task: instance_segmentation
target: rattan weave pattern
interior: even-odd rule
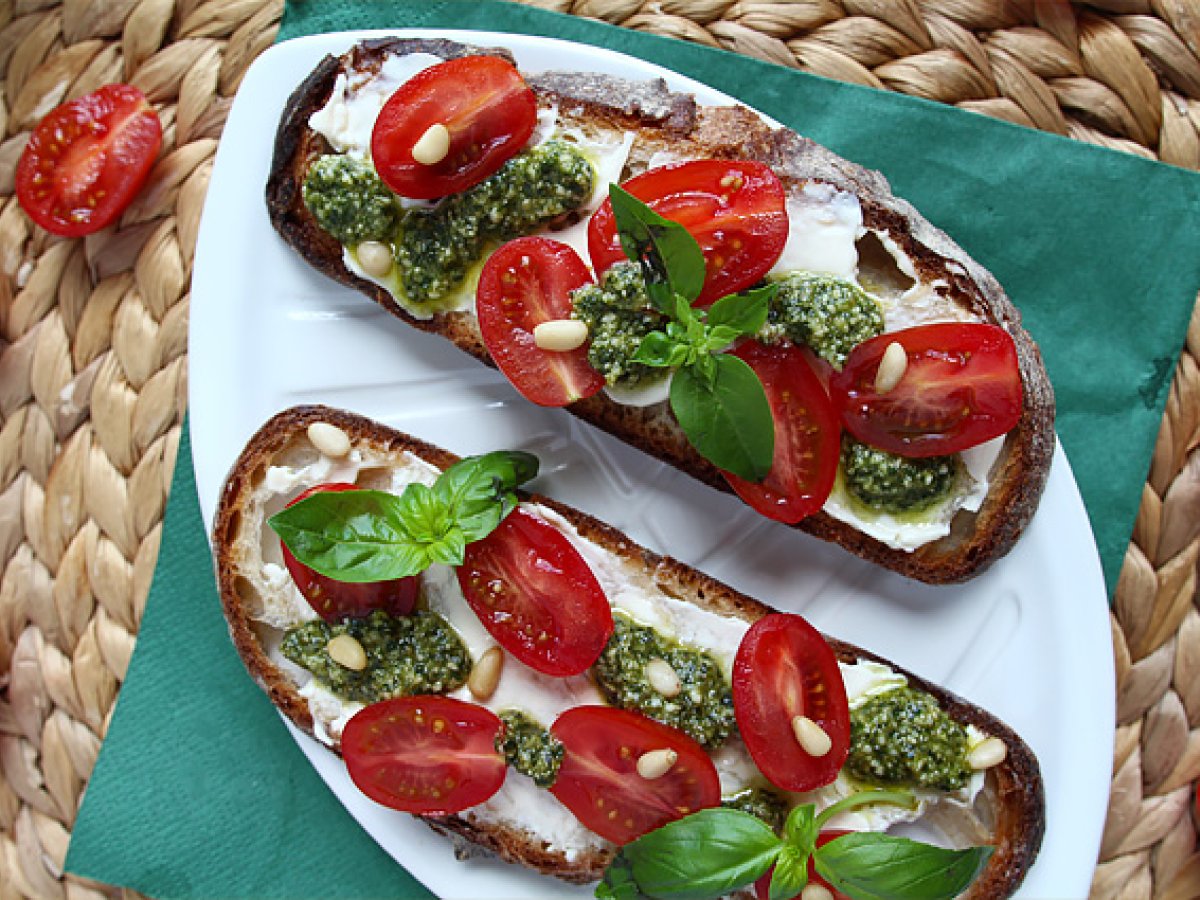
[[[60,874],[72,823],[133,647],[154,566],[186,393],[187,294],[196,230],[216,144],[237,84],[250,61],[273,40],[282,0],[0,0],[0,898],[117,897],[131,894]],[[1200,0],[1015,0],[748,0],[533,0],[531,4],[740,52],[844,80],[909,93],[1200,170]],[[1192,796],[1200,767],[1200,616],[1195,591],[1200,534],[1200,312],[1195,314],[1175,380],[1113,610],[1119,705],[1112,800],[1092,896],[1099,898],[1200,898],[1200,857]],[[150,184],[112,232],[78,241],[57,240],[31,225],[12,197],[14,165],[33,122],[59,102],[112,80],[132,80],[156,103],[166,127],[165,145]]]

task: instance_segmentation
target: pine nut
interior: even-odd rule
[[[822,727],[809,717],[797,715],[792,720],[792,727],[796,739],[806,753],[814,757],[822,757],[828,753],[832,746],[832,740]]]
[[[364,271],[373,277],[380,278],[385,276],[391,271],[393,263],[392,251],[388,245],[377,241],[365,241],[357,245],[356,250],[358,261]]]
[[[834,900],[834,896],[827,888],[822,885],[812,882],[805,886],[800,895],[800,900]]]
[[[583,345],[588,337],[588,328],[585,322],[572,319],[559,319],[539,323],[533,330],[534,344],[541,349],[562,352],[574,350]]]
[[[993,736],[986,738],[969,751],[967,761],[972,770],[981,771],[995,766],[1004,761],[1007,755],[1007,748],[1005,743],[999,738]]]
[[[351,443],[345,431],[338,427],[326,422],[314,422],[307,427],[307,435],[309,440],[317,450],[326,456],[334,458],[344,457],[350,451]]]
[[[424,133],[413,146],[412,157],[419,164],[431,166],[440,162],[448,155],[450,143],[450,134],[446,126],[441,123],[434,123]]]
[[[876,373],[875,382],[875,389],[878,394],[885,394],[895,388],[905,373],[908,361],[905,349],[899,342],[893,341],[886,348]]]
[[[479,700],[487,700],[492,696],[497,688],[504,662],[504,654],[501,648],[497,646],[493,646],[486,651],[474,665],[468,679],[468,687],[473,697]]]
[[[650,685],[657,693],[669,699],[678,696],[682,690],[682,686],[679,676],[670,664],[666,660],[659,658],[652,658],[645,666],[644,671]]]
[[[637,761],[636,767],[640,776],[648,780],[656,779],[666,774],[674,765],[678,759],[678,753],[671,749],[650,750],[641,755]]]
[[[356,671],[361,671],[367,667],[367,657],[364,648],[356,638],[348,634],[341,634],[331,638],[326,647],[326,652],[333,661],[346,668]]]

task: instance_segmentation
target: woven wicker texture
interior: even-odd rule
[[[72,823],[132,651],[155,560],[184,406],[188,285],[198,222],[217,140],[241,74],[274,37],[282,0],[0,0],[0,898],[115,897],[130,894],[60,874]],[[795,0],[786,3],[690,0],[532,0],[534,5],[724,48],[837,78],[917,95],[1200,170],[1200,0],[1107,0],[1083,5],[1057,0]],[[1200,898],[1200,856],[1191,794],[1200,771],[1200,611],[1195,600],[1200,523],[1200,312],[1195,314],[1175,380],[1113,610],[1119,704],[1112,800],[1092,896],[1100,898]],[[14,166],[33,122],[57,103],[116,79],[134,82],[158,106],[166,129],[163,152],[147,187],[112,232],[75,242],[55,239],[31,225],[12,197]]]

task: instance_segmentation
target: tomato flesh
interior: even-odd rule
[[[816,872],[814,859],[810,856],[807,862],[808,883],[820,885],[830,892],[834,900],[852,900],[848,896],[836,890]],[[765,874],[754,882],[755,900],[770,900],[770,884],[774,869],[773,865]],[[815,845],[819,847],[850,832],[844,830],[832,829],[818,834]],[[792,896],[789,900],[796,900],[801,896],[802,892]]]
[[[285,566],[297,587],[313,609],[325,621],[336,622],[348,618],[361,618],[378,609],[396,617],[411,614],[419,591],[419,578],[414,576],[379,582],[357,583],[342,582],[321,574],[297,560],[285,544],[281,544]],[[335,482],[318,485],[303,492],[287,505],[291,506],[316,492],[358,490],[356,484]]]
[[[113,222],[131,201],[145,181],[161,147],[162,133],[161,121],[140,90],[126,84],[111,84],[55,108],[36,126],[17,164],[16,187],[19,203],[37,224],[55,234],[73,238],[95,232]]]
[[[560,677],[581,674],[596,661],[614,629],[610,604],[591,569],[563,533],[538,517],[518,507],[490,535],[466,546],[464,562],[456,571],[465,598],[486,629],[514,657],[539,672]]]
[[[1011,336],[1000,326],[981,323],[935,323],[880,335],[855,347],[841,372],[833,374],[830,384],[832,399],[846,429],[864,443],[907,457],[927,457],[959,452],[1007,433],[1018,423],[1022,412],[1022,384],[1015,345]],[[893,341],[902,345],[908,363],[897,386],[882,394],[875,389],[875,378],[886,349]]]
[[[403,84],[385,103],[374,125],[371,141],[372,158],[382,181],[398,194],[415,199],[433,199],[464,190],[491,176],[526,144],[536,123],[536,98],[514,66],[498,56],[477,55],[444,61],[420,72]],[[415,160],[413,150],[434,125],[444,126],[449,133],[448,151],[440,161],[428,163]]]
[[[840,451],[840,423],[823,385],[811,366],[806,351],[793,345],[768,346],[748,340],[733,351],[754,370],[765,388],[775,427],[774,454],[770,471],[762,482],[753,482],[728,472],[721,472],[742,500],[766,517],[792,525],[822,508],[830,493],[835,479]]]
[[[740,731],[753,760],[768,780],[783,790],[803,793],[833,782],[848,756],[850,740],[849,710],[844,684],[834,653],[822,636],[801,616],[781,613],[768,615],[754,623],[743,638],[735,658],[732,687],[735,714]],[[817,724],[831,739],[830,751],[816,757],[805,750],[795,735],[793,719],[803,715]]]
[[[706,260],[705,283],[696,305],[707,305],[725,295],[745,289],[760,280],[779,258],[787,239],[788,225],[783,185],[769,167],[759,162],[731,160],[695,160],[651,169],[627,181],[621,186],[661,215],[685,226],[700,245]],[[588,250],[597,278],[615,263],[627,259],[620,244],[610,200],[605,199],[588,224]]]
[[[589,271],[572,247],[545,237],[523,237],[505,244],[489,257],[480,274],[476,305],[480,330],[486,347],[497,367],[526,399],[541,406],[563,406],[596,393],[604,387],[605,379],[588,361],[586,344],[569,351],[544,350],[535,344],[534,329],[544,322],[569,319],[572,311],[570,292],[592,281]]]
[[[373,704],[357,712],[344,727],[340,746],[351,779],[364,794],[384,806],[420,815],[449,815],[486,801],[499,790],[507,773],[506,761],[494,745],[503,725],[496,715],[482,706],[438,695],[421,695],[390,699]]]
[[[652,830],[698,810],[719,805],[721,799],[719,777],[712,760],[698,743],[678,730],[665,726],[633,711],[601,706],[580,706],[562,712],[550,730],[564,745],[564,759],[551,791],[588,829],[617,844],[624,844]],[[673,750],[678,756],[673,765],[659,778],[644,778],[636,768],[641,755],[656,750]]]

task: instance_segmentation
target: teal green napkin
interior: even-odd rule
[[[1121,566],[1169,386],[1200,279],[1200,176],[906,97],[840,84],[713,50],[515,5],[480,2],[291,2],[286,8],[280,40],[321,31],[389,27],[451,27],[543,34],[602,45],[659,63],[722,89],[860,163],[886,172],[895,188],[999,277],[1042,348],[1059,401],[1058,429],[1089,510],[1110,589]],[[130,670],[74,829],[67,870],[164,898],[428,897],[427,893],[361,832],[319,780],[242,668],[226,637],[195,494],[189,442],[182,442],[155,577]]]

